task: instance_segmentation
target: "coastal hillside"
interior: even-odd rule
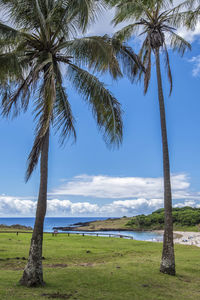
[[[105,220],[101,220],[89,222],[74,224],[78,227],[73,227],[59,228],[56,229],[68,230],[89,231],[108,231],[112,230],[113,231],[124,230],[128,230],[127,225],[127,223],[131,221],[132,219],[132,217],[129,218],[124,216],[125,217],[119,218],[109,218]]]
[[[91,231],[95,231],[126,230],[162,230],[164,227],[164,209],[159,209],[148,215],[144,215],[144,214],[131,217],[114,218],[110,218],[106,220],[89,222],[85,223],[77,224],[78,227],[73,227],[71,228],[67,227],[61,229],[66,230]],[[182,208],[173,208],[173,216],[174,230],[193,231],[200,231],[200,208],[184,207]]]
[[[10,225],[0,224],[0,231],[13,231],[15,232],[17,230],[22,231],[26,230],[24,231],[31,231],[34,229],[30,226],[22,225],[18,224]]]
[[[200,223],[200,208],[184,207],[180,208],[173,208],[172,213],[173,217],[174,229],[178,230],[181,229],[197,231],[200,229],[199,225]],[[136,216],[132,218],[127,223],[127,227],[131,227],[133,229],[140,229],[144,230],[145,229],[150,230],[148,229],[154,230],[163,229],[164,227],[164,209],[159,209],[148,215],[144,215],[144,214]]]

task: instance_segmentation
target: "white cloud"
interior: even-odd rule
[[[147,214],[159,208],[163,207],[163,178],[122,177],[96,176],[81,175],[74,178],[56,190],[54,192],[54,198],[48,200],[47,209],[47,216],[64,216],[68,217],[73,216],[120,216],[124,215],[131,216],[142,213]],[[173,199],[174,207],[191,206],[200,207],[200,192],[194,193],[190,191],[190,186],[189,177],[185,174],[172,175]],[[0,197],[0,217],[15,216],[34,216],[36,208],[36,199],[31,198],[27,199],[19,197],[13,197],[2,195]],[[74,195],[79,196],[79,201],[75,202],[68,199],[60,200],[58,195]],[[91,200],[84,201],[85,196],[96,198],[93,204]],[[100,201],[105,198],[102,205]]]
[[[6,195],[2,195],[1,197],[0,195],[0,216],[12,216],[10,215],[19,216],[23,215],[25,216],[34,215],[36,208],[36,202],[33,200],[25,200],[20,198],[7,196]]]
[[[126,200],[122,200],[114,201],[111,203],[102,207],[101,208],[101,212],[105,214],[114,216],[115,215],[134,215],[143,213],[147,213],[157,209],[161,207],[163,207],[163,199],[154,199],[148,200],[143,198],[139,198],[139,199]]]
[[[48,200],[48,214],[51,215],[55,214],[58,215],[60,214],[65,215],[67,216],[68,214],[72,215],[76,215],[89,214],[95,215],[99,208],[97,204],[92,204],[88,202],[80,202],[72,203],[71,201],[67,200],[51,199],[53,200]]]
[[[195,77],[199,76],[200,70],[200,55],[196,56],[195,58],[195,56],[190,59],[189,62],[193,64],[193,68],[192,73],[194,77]]]
[[[51,195],[72,195],[88,197],[103,198],[115,199],[132,198],[137,198],[154,199],[163,197],[163,178],[153,178],[131,177],[120,177],[98,176],[81,175],[75,177],[59,187],[52,192]],[[188,197],[187,189],[189,188],[190,184],[188,178],[186,174],[179,174],[177,175],[172,175],[172,181],[173,195],[174,199]]]
[[[112,201],[111,203],[102,205],[85,202],[78,202],[74,203],[69,200],[62,200],[56,199],[48,200],[47,207],[47,216],[51,217],[55,217],[88,216],[100,216],[113,217],[120,216],[124,215],[131,216],[139,214],[146,214],[150,213],[155,210],[163,207],[163,199],[151,199],[139,198],[137,199],[120,200]],[[36,205],[36,201],[32,200],[26,200],[9,197],[0,197],[0,208],[1,210],[0,217],[28,217],[35,216]],[[200,207],[200,201],[186,200],[183,202],[174,203],[174,207],[180,207],[187,206]]]
[[[95,215],[98,211],[100,207],[96,204],[92,204],[88,202],[80,202],[72,203],[71,201],[67,200],[51,199],[53,200],[48,200],[47,207],[47,215],[52,216],[58,216],[81,215],[86,215],[90,214]],[[21,198],[13,197],[2,195],[0,198],[0,216],[4,217],[9,216],[34,216],[35,214],[37,202],[36,200],[25,200]]]
[[[174,207],[181,207],[188,206],[195,207],[196,205],[196,207],[200,205],[195,202],[196,201],[191,200],[187,200],[185,201],[184,202],[175,204]]]

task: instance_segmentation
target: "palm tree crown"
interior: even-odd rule
[[[117,24],[123,21],[128,21],[131,23],[115,34],[115,38],[117,38],[121,41],[128,41],[133,35],[137,33],[144,38],[139,54],[141,61],[145,67],[146,71],[144,78],[144,92],[146,93],[148,89],[151,76],[151,67],[152,51],[154,52],[158,48],[163,48],[165,57],[167,72],[170,83],[170,95],[172,91],[172,76],[169,59],[168,50],[168,44],[171,49],[176,50],[182,55],[183,55],[186,49],[191,48],[190,44],[175,32],[174,26],[180,6],[169,8],[171,1],[165,2],[167,1],[155,0],[150,1],[134,0],[130,1],[126,0],[122,1],[118,0],[107,1],[113,5],[117,5],[116,15],[114,19],[114,23]],[[137,64],[134,72],[138,72],[139,78],[140,79],[144,72],[138,71]],[[134,23],[131,22],[133,19]]]
[[[10,28],[4,24],[0,24],[0,37],[4,45],[0,57],[1,61],[8,64],[13,73],[17,64],[19,75],[14,77],[14,90],[9,91],[7,85],[4,86],[3,95],[3,114],[7,116],[12,111],[16,115],[22,110],[26,111],[32,94],[34,95],[35,111],[38,122],[34,145],[29,157],[29,164],[27,174],[28,180],[38,161],[45,134],[51,123],[56,129],[61,129],[61,142],[70,135],[76,136],[73,117],[66,91],[63,85],[63,75],[61,71],[61,65],[65,65],[67,72],[66,76],[91,107],[99,127],[103,132],[107,144],[120,144],[122,139],[122,124],[120,104],[116,99],[94,75],[88,72],[88,68],[101,73],[109,70],[114,79],[122,75],[116,56],[120,53],[124,58],[127,54],[118,46],[113,46],[107,37],[100,37],[72,38],[81,30],[85,30],[87,22],[93,18],[97,8],[102,7],[100,1],[96,2],[91,0],[74,1],[60,0],[39,0],[13,1],[1,0],[0,5],[8,10],[17,29]],[[9,47],[8,40],[15,41],[15,46]],[[128,58],[134,62],[129,53]],[[11,62],[11,56],[13,60],[13,66]]]

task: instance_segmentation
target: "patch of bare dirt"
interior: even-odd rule
[[[48,297],[46,298],[50,299],[69,299],[74,295],[72,294],[61,294],[58,292],[56,293],[50,293],[47,294],[45,293],[40,296]]]
[[[95,266],[95,264],[93,263],[88,262],[86,263],[82,263],[76,264],[76,266],[89,267]]]
[[[23,270],[25,266],[25,264],[26,263],[22,262],[18,261],[20,262],[11,263],[11,262],[3,264],[0,269],[3,270],[13,270],[17,271],[19,270]]]
[[[53,268],[64,268],[69,266],[66,264],[45,264],[44,267]]]
[[[180,280],[186,282],[191,282],[191,278],[187,276],[183,276],[179,275],[178,278]]]

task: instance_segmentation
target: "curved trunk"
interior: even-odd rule
[[[40,165],[40,186],[37,207],[36,216],[34,228],[30,246],[28,262],[24,270],[23,275],[20,281],[20,284],[30,287],[31,286],[39,286],[44,285],[43,277],[42,260],[42,253],[43,231],[43,227],[47,204],[47,191],[48,169],[48,161],[49,139],[49,128],[45,135],[44,143],[42,147]]]
[[[174,255],[173,232],[172,206],[171,184],[170,179],[170,169],[169,156],[168,147],[167,134],[165,114],[164,95],[163,97],[162,80],[161,76],[160,63],[159,48],[155,48],[156,65],[158,92],[159,103],[160,113],[161,125],[162,137],[163,159],[164,183],[164,199],[165,219],[165,223],[163,243],[163,247],[162,258],[160,268],[161,273],[166,273],[170,275],[175,275],[175,259]]]

